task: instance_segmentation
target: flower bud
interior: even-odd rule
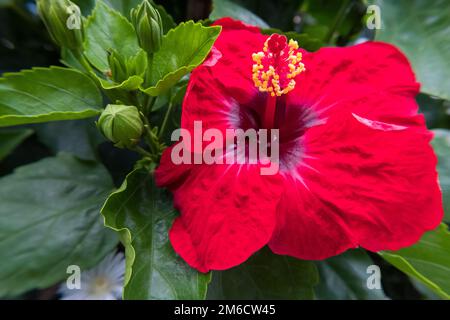
[[[37,0],[37,5],[39,13],[42,19],[55,43],[62,47],[66,47],[73,50],[76,50],[81,48],[83,44],[84,32],[81,14],[79,7],[70,1],[68,0]]]
[[[144,125],[140,117],[139,111],[135,106],[115,105],[109,104],[101,114],[97,123],[97,126],[104,136],[111,141],[115,143],[115,146],[122,148],[130,148],[138,143],[144,129]]]
[[[115,50],[111,49],[111,50],[108,54],[108,60],[110,68],[111,74],[111,78],[116,82],[120,83],[128,79],[128,71],[127,64],[124,58]]]
[[[162,21],[159,12],[146,0],[144,0],[138,7],[132,10],[131,15],[132,22],[134,26],[138,39],[140,47],[142,48],[149,54],[156,52],[160,49],[162,40],[163,32]]]
[[[126,80],[133,76],[137,76],[144,77],[145,72],[147,67],[147,56],[144,50],[141,49],[135,56],[129,57],[126,60],[120,53],[113,49],[110,49],[108,53],[108,61],[110,69],[108,75],[108,77],[117,83],[121,83]]]

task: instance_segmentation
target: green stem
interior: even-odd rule
[[[325,38],[325,42],[329,44],[331,44],[331,42],[336,31],[342,23],[348,12],[350,0],[344,0],[342,3],[340,8],[332,24],[330,29]]]
[[[163,136],[165,132],[170,115],[174,105],[172,102],[170,102],[164,118],[158,134],[158,138],[161,139]]]
[[[159,154],[161,146],[160,146],[158,138],[152,130],[151,126],[147,119],[145,115],[141,112],[141,117],[144,123],[145,135],[144,137],[146,142],[151,150],[152,154],[159,156]]]
[[[128,92],[128,96],[129,102],[132,106],[133,105],[139,109],[140,109],[141,106],[137,95],[135,91],[131,91],[133,92]]]
[[[145,82],[145,87],[150,86],[151,80],[150,82],[153,60],[153,53],[149,53],[151,54],[147,54],[147,70]]]
[[[81,64],[88,74],[92,77],[92,73],[94,73],[95,74],[93,69],[91,65],[89,63],[84,56],[84,55],[81,50],[73,50],[72,52],[77,60]]]
[[[148,95],[146,97],[143,111],[146,116],[149,116],[151,112],[156,101],[157,97],[153,97]]]
[[[155,141],[151,127],[148,126],[150,125],[144,125],[145,131],[145,140],[150,149],[152,153],[153,154],[157,154],[158,147],[157,146],[155,142]]]
[[[130,149],[137,152],[142,155],[142,156],[147,157],[152,159],[153,158],[153,154],[149,152],[141,147],[137,145]]]

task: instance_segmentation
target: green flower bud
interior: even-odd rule
[[[144,77],[147,66],[147,56],[144,50],[141,49],[135,56],[130,57],[126,59],[119,53],[116,50],[112,49],[108,51],[108,61],[110,69],[108,75],[108,77],[117,83],[121,83],[127,79],[132,76],[137,76]]]
[[[137,75],[143,77],[144,77],[147,67],[147,62],[148,64],[146,52],[144,50],[140,50],[135,56],[130,58],[127,62],[128,74],[131,75]]]
[[[78,6],[68,0],[37,0],[37,5],[39,13],[42,19],[55,43],[62,47],[66,47],[73,50],[76,50],[82,47],[84,36],[83,24],[80,10]]]
[[[112,49],[111,50],[108,55],[108,60],[110,68],[111,74],[111,79],[118,83],[120,83],[128,79],[129,76],[128,71],[127,64],[125,60],[116,50]]]
[[[142,48],[149,54],[156,52],[160,49],[162,40],[163,32],[162,21],[159,12],[147,1],[149,0],[144,0],[139,6],[131,11],[131,16],[132,22],[136,31],[140,47]]]
[[[115,146],[122,148],[131,148],[138,143],[144,129],[144,125],[140,117],[139,111],[135,106],[117,105],[113,105],[109,104],[101,114],[97,123],[97,126],[104,136],[111,141],[115,143]]]

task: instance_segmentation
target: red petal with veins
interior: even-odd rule
[[[414,120],[422,126],[404,126],[375,121],[353,114],[344,113],[330,119],[325,125],[317,126],[307,130],[303,138],[303,146],[306,156],[295,169],[285,174],[285,192],[280,202],[278,216],[277,229],[270,243],[271,250],[279,254],[285,254],[308,260],[323,259],[340,253],[349,248],[359,246],[372,251],[395,250],[414,244],[425,231],[431,230],[438,226],[443,216],[441,193],[437,183],[436,158],[429,144],[432,134],[425,129],[422,116],[416,116]]]
[[[337,48],[323,48],[313,53],[305,53],[302,60],[306,67],[306,71],[297,77],[297,85],[288,98],[294,104],[300,104],[314,110],[318,117],[326,117],[334,113],[339,113],[344,111],[360,113],[381,121],[392,120],[396,119],[401,121],[403,117],[414,116],[417,112],[417,106],[411,98],[415,97],[419,90],[420,85],[416,82],[414,74],[406,57],[397,49],[391,45],[379,42],[367,42],[356,46]],[[389,101],[393,98],[402,97],[406,98],[403,102],[394,107]],[[378,103],[373,103],[373,99],[377,99]]]
[[[206,272],[210,270],[224,270],[242,263],[258,250],[267,244],[271,237],[275,227],[276,215],[276,208],[282,191],[281,186],[281,181],[278,176],[267,177],[261,176],[257,166],[219,165],[211,166],[195,166],[186,180],[174,193],[174,199],[175,207],[181,211],[181,216],[177,218],[170,232],[170,240],[176,252],[191,266],[202,272]]]
[[[214,128],[224,131],[229,125],[231,114],[236,112],[237,105],[250,104],[259,91],[254,87],[251,77],[251,72],[253,63],[252,56],[254,49],[262,47],[267,36],[261,34],[258,28],[246,25],[242,22],[226,18],[216,21],[215,25],[222,25],[222,32],[214,44],[213,55],[220,56],[212,66],[209,58],[206,64],[201,65],[192,72],[191,79],[196,79],[189,82],[183,106],[183,111],[181,127],[192,131],[194,121],[203,120],[203,129]]]

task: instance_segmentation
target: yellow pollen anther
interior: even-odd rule
[[[299,47],[298,42],[293,40],[294,39],[290,39],[289,42],[289,47],[290,47],[295,50],[297,50]]]

